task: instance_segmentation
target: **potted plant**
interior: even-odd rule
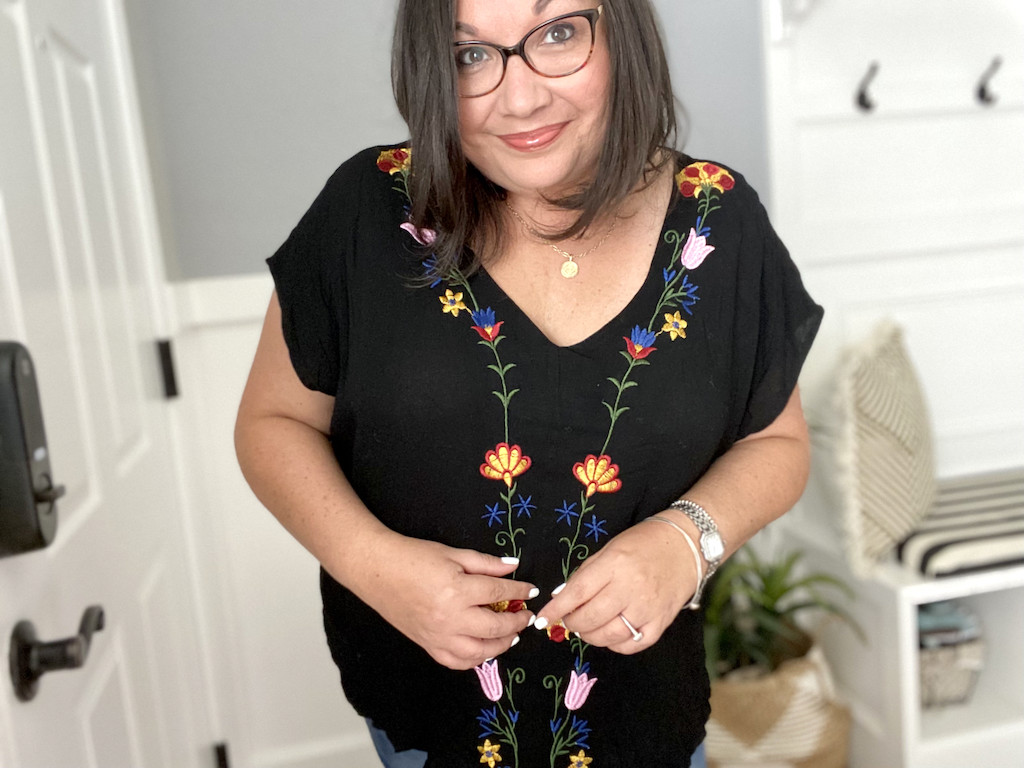
[[[836,616],[848,622],[859,634],[860,630],[835,598],[852,598],[851,588],[827,573],[803,573],[799,567],[802,554],[796,551],[779,560],[764,560],[748,545],[723,565],[710,585],[706,601],[704,626],[708,671],[711,678],[711,716],[707,729],[706,747],[709,768],[727,768],[763,765],[826,768],[845,767],[850,721],[849,713],[837,699],[826,659],[806,628],[809,619]]]

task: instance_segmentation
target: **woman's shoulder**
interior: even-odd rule
[[[706,191],[720,195],[727,193],[748,203],[759,204],[758,194],[740,171],[732,166],[717,160],[695,157],[678,150],[675,154],[675,177],[677,189],[682,196],[698,198]]]

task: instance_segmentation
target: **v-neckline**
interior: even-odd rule
[[[516,314],[525,321],[524,325],[540,338],[545,346],[557,350],[577,350],[584,348],[601,339],[614,327],[619,327],[623,318],[633,315],[640,303],[651,289],[664,249],[668,247],[664,238],[669,217],[678,198],[673,183],[663,214],[657,242],[653,251],[644,280],[633,295],[620,311],[583,339],[564,346],[552,341],[528,313],[498,284],[483,266],[479,271],[478,276],[501,297],[502,303],[513,308]],[[678,168],[679,161],[678,156],[674,161]],[[632,326],[624,327],[627,334]]]

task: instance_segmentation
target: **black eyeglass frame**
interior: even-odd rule
[[[603,3],[595,8],[582,10],[566,13],[544,21],[533,28],[515,45],[508,47],[481,40],[459,41],[453,43],[453,48],[473,46],[486,46],[498,51],[502,57],[502,73],[497,83],[488,91],[470,96],[459,95],[460,98],[478,98],[489,94],[496,90],[502,83],[506,74],[509,57],[517,54],[533,72],[543,77],[552,78],[566,77],[580,71],[588,64],[593,53],[597,38],[596,31],[596,24],[603,14]],[[591,32],[591,46],[586,58],[580,65],[571,71],[557,75],[550,75],[536,69],[527,56],[525,48],[526,41],[537,31],[561,20],[574,17],[584,17],[589,21]]]

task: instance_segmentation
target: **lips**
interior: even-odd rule
[[[498,137],[513,149],[524,152],[531,152],[544,148],[555,141],[568,123],[564,122],[547,126],[531,131],[519,133],[502,135]]]

